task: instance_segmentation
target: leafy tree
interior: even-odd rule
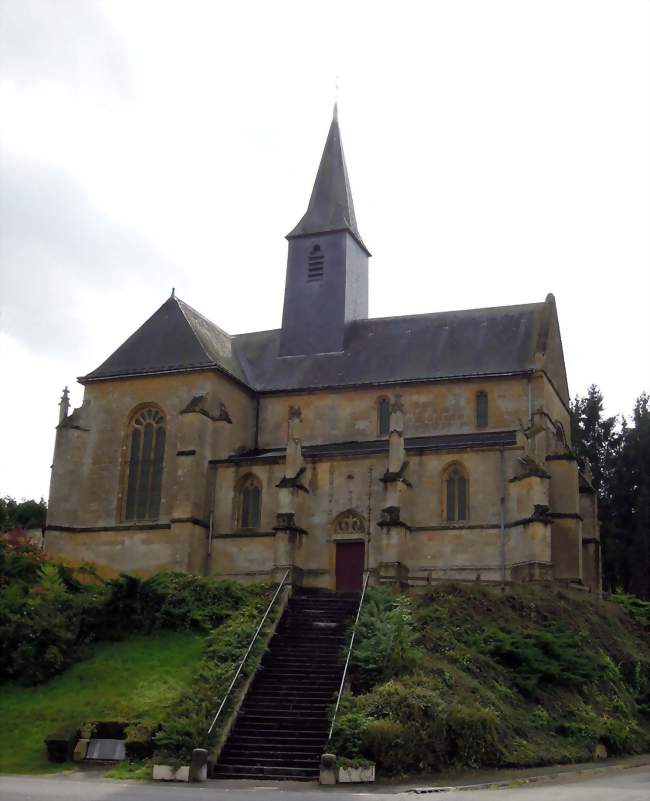
[[[20,502],[9,496],[0,497],[0,531],[8,530],[14,528],[30,528],[41,527],[45,525],[47,509],[47,505],[43,497],[38,501],[32,499],[20,501]]]

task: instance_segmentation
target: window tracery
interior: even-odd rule
[[[259,528],[261,521],[261,512],[262,490],[261,483],[257,477],[252,474],[247,474],[241,481],[239,486],[238,509],[238,523],[240,528],[245,529],[255,529]]]
[[[445,472],[443,478],[443,488],[444,516],[446,520],[450,522],[457,521],[465,521],[469,519],[469,482],[466,472],[460,464],[453,464]]]
[[[148,407],[139,411],[134,417],[130,427],[129,440],[129,455],[124,516],[125,520],[158,520],[160,508],[166,432],[164,415],[156,407]]]

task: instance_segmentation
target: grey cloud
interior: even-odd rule
[[[121,100],[131,92],[131,76],[128,54],[118,35],[98,5],[90,0],[0,0],[0,76],[31,88],[43,81],[60,81],[72,87],[94,89],[102,85],[102,102],[107,102],[112,94]]]
[[[73,312],[87,290],[96,292],[137,282],[151,282],[156,300],[173,284],[173,268],[155,246],[132,229],[115,224],[98,210],[79,185],[64,174],[51,168],[4,160],[0,165],[0,327],[30,348],[35,348],[41,353],[70,353],[78,322]]]

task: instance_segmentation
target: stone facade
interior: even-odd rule
[[[600,548],[595,496],[587,466],[582,470],[571,450],[567,384],[554,298],[539,304],[380,321],[366,320],[362,297],[368,286],[346,285],[356,273],[343,256],[325,262],[326,280],[310,265],[308,303],[319,301],[312,281],[334,281],[322,298],[329,304],[345,304],[331,315],[337,352],[319,352],[313,335],[300,338],[309,316],[293,317],[294,305],[302,303],[302,284],[286,288],[284,318],[288,331],[231,338],[173,295],[102,367],[85,377],[84,403],[70,414],[65,392],[57,431],[45,543],[47,552],[73,563],[95,562],[103,573],[129,572],[144,575],[171,568],[248,581],[275,579],[289,569],[294,583],[332,589],[356,588],[366,570],[372,582],[417,588],[445,579],[499,582],[553,580],[600,592]],[[343,236],[367,254],[357,228],[335,119],[308,212],[291,235],[288,284],[302,280],[297,252],[320,237]],[[134,421],[149,409],[165,430],[158,454]],[[329,201],[341,218],[322,223],[329,190],[341,194]],[[391,407],[387,431],[379,413],[382,400]],[[348,312],[350,292],[362,299]],[[327,170],[339,173],[319,187]],[[327,327],[329,319],[321,313],[318,324]]]

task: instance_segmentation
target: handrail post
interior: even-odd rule
[[[328,737],[327,744],[331,741],[332,736],[343,690],[350,660],[358,622],[365,595],[369,577],[369,571],[367,571],[365,577],[359,605],[354,623],[346,660],[334,711]]]
[[[266,619],[288,576],[290,569],[287,569],[278,587],[265,612],[249,645],[229,686],[226,692],[207,732],[208,737],[211,734],[217,720],[238,678],[246,660],[251,651],[259,633]]]

